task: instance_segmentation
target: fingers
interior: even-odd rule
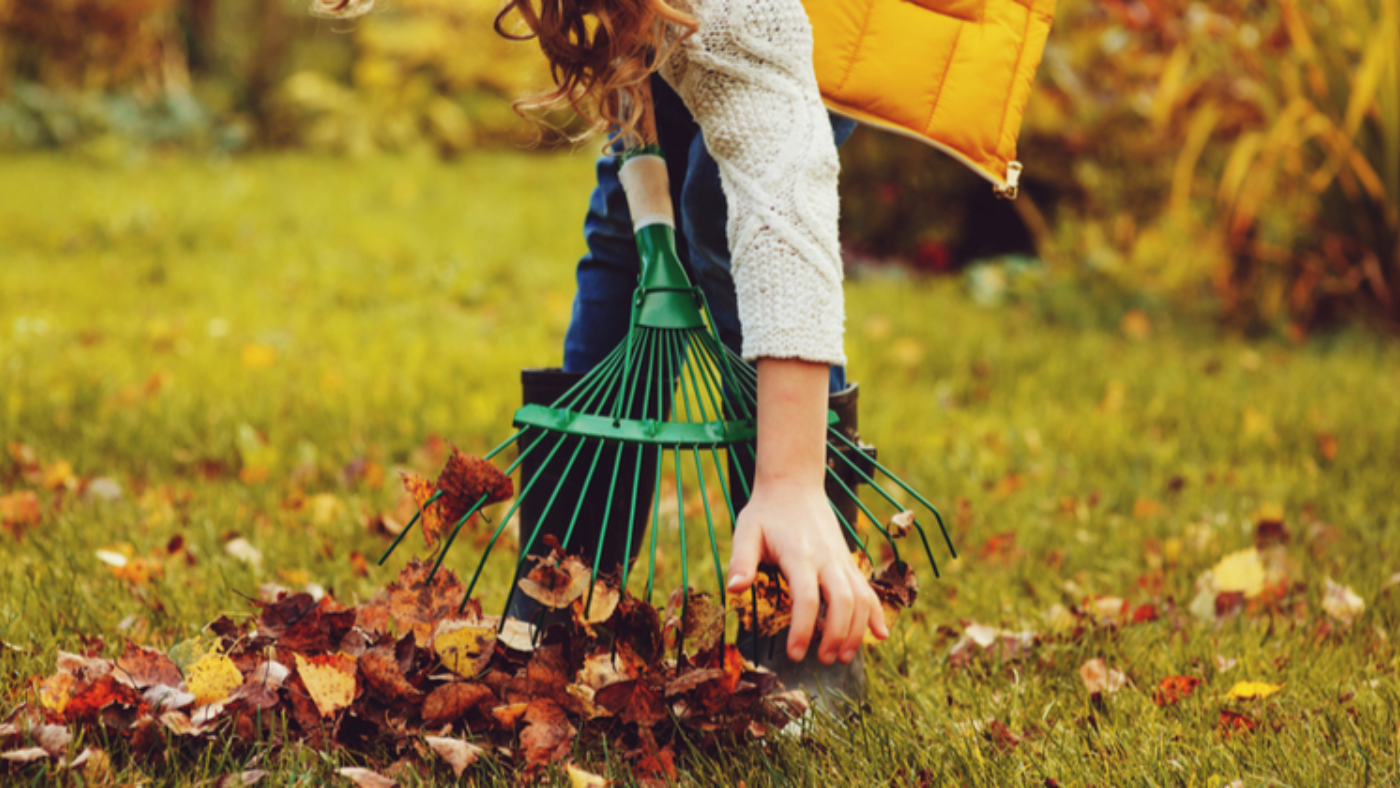
[[[737,593],[749,588],[756,579],[758,566],[763,552],[763,538],[761,529],[756,527],[746,527],[742,523],[735,531],[728,571],[730,576],[727,586],[728,591]]]
[[[788,641],[788,656],[793,661],[801,661],[806,655],[812,636],[820,604],[820,593],[816,574],[809,570],[793,572],[784,567],[783,571],[788,581],[792,600],[792,616]]]
[[[867,581],[855,567],[851,566],[848,571],[856,601],[852,616],[852,625],[845,640],[841,645],[840,660],[848,663],[854,659],[868,628],[880,641],[889,636],[883,618],[883,612],[877,596]]]
[[[844,657],[846,643],[854,631],[857,645],[862,635],[867,616],[861,616],[857,622],[855,615],[859,610],[856,597],[851,585],[849,574],[841,563],[828,563],[822,570],[820,577],[822,590],[826,598],[827,606],[822,643],[817,657],[825,664],[830,664],[840,657]]]

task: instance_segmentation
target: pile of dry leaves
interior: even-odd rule
[[[357,607],[278,589],[253,602],[258,611],[241,622],[222,616],[197,637],[163,652],[129,643],[118,660],[101,658],[102,643],[94,640],[87,654],[59,653],[56,674],[34,680],[39,701],[0,727],[0,757],[15,764],[52,760],[67,769],[109,768],[106,754],[90,749],[65,762],[76,728],[95,728],[127,742],[133,757],[154,759],[181,740],[284,744],[293,739],[321,749],[343,748],[387,764],[387,772],[434,758],[442,758],[459,775],[482,756],[513,764],[526,780],[554,764],[568,764],[576,740],[607,740],[611,752],[625,754],[642,783],[674,780],[673,743],[679,734],[700,745],[766,736],[806,710],[801,691],[783,692],[774,674],[747,663],[725,637],[726,609],[707,594],[675,592],[663,612],[617,588],[607,577],[594,578],[582,561],[555,551],[520,581],[519,590],[542,604],[548,627],[484,614],[454,574],[415,559],[371,601]],[[763,632],[779,630],[791,612],[783,583],[768,580],[742,611],[730,604],[729,614],[757,615]],[[509,496],[498,479],[477,473],[484,488],[437,482],[446,516],[466,510],[460,500]],[[888,568],[873,581],[892,611],[913,602],[913,574],[901,566]],[[344,775],[369,786],[383,775],[353,768]],[[440,537],[442,519],[432,517],[429,539]],[[409,489],[426,496],[419,481],[409,480]]]

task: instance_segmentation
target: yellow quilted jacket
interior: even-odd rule
[[[958,159],[995,184],[999,192],[1014,198],[1021,167],[1016,160],[1016,143],[1022,116],[1050,27],[1056,0],[804,0],[814,31],[816,76],[828,107],[839,114],[927,142]]]

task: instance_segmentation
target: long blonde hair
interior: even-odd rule
[[[637,128],[650,104],[647,81],[678,42],[696,30],[696,20],[662,0],[508,0],[493,22],[496,33],[508,39],[519,41],[537,39],[549,63],[554,90],[514,102],[517,112],[546,111],[567,106],[597,129],[613,128],[615,136],[623,136]],[[365,15],[374,7],[376,0],[311,0],[314,15],[349,18]],[[507,30],[507,19],[514,12],[529,32],[517,33]],[[675,26],[680,33],[667,45],[667,26]]]

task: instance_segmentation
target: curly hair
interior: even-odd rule
[[[537,39],[549,64],[554,90],[514,102],[516,111],[527,118],[530,111],[547,111],[566,106],[591,124],[593,130],[613,129],[612,139],[650,127],[648,77],[659,69],[675,46],[698,28],[694,18],[663,0],[508,0],[493,22],[496,33],[514,42]],[[312,0],[313,15],[351,19],[371,12],[377,0]],[[514,12],[528,31],[519,33],[507,30],[507,20]],[[668,26],[674,26],[680,34],[667,43]]]

